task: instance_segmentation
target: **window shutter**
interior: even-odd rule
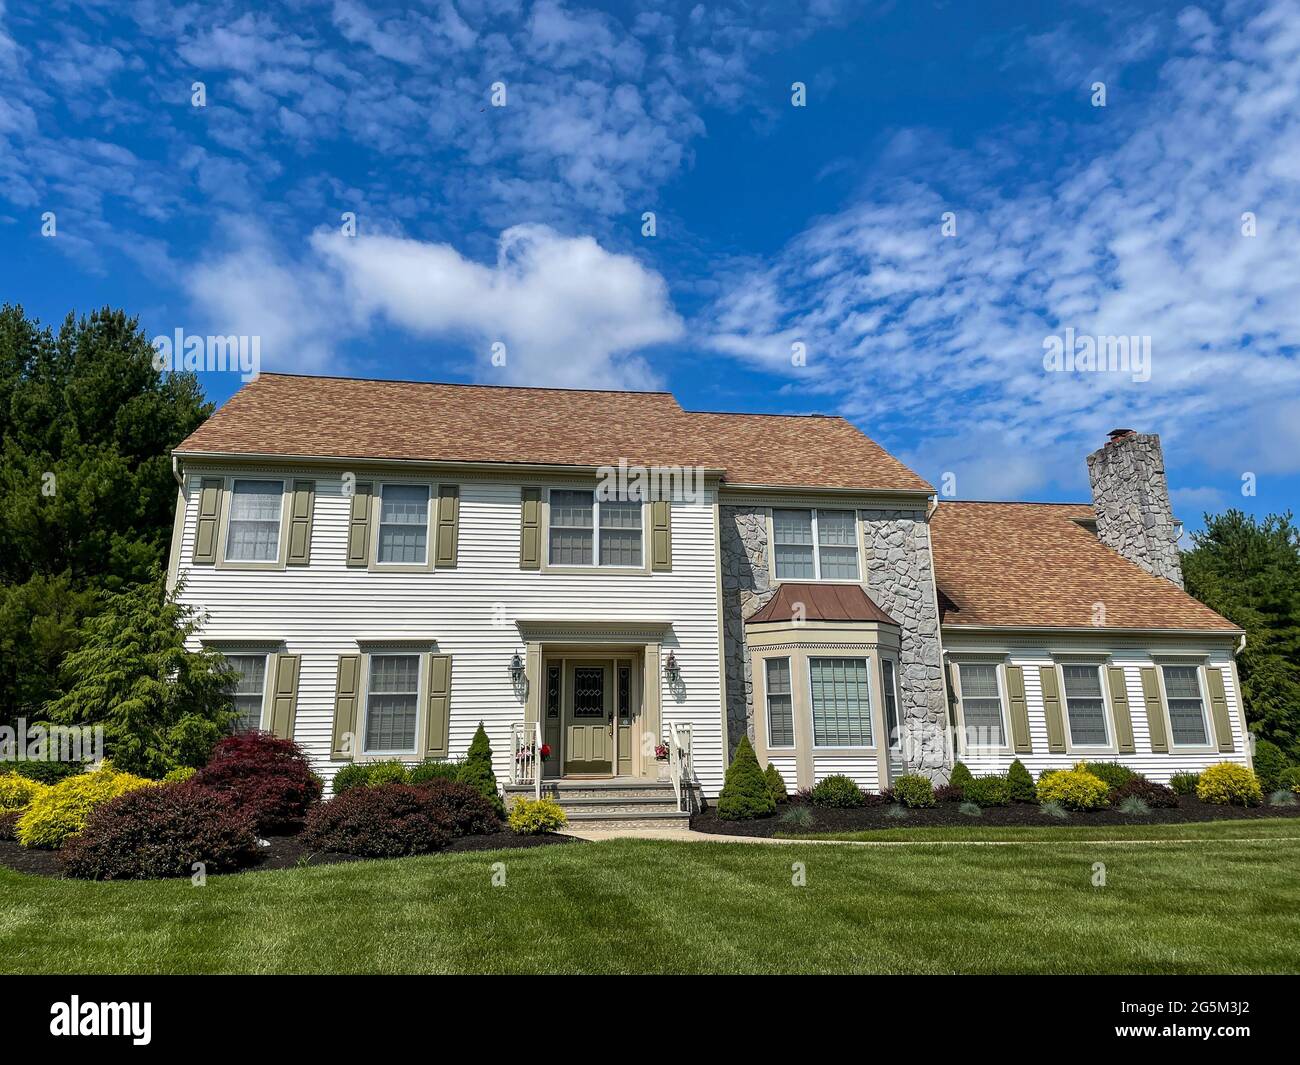
[[[1022,667],[1007,665],[1005,669],[1014,751],[1018,754],[1032,753],[1032,743],[1030,733]]]
[[[459,487],[455,485],[440,485],[438,492],[435,561],[435,568],[454,568],[458,561]]]
[[[541,568],[541,488],[525,487],[521,489],[521,520],[520,569],[537,570]]]
[[[198,520],[193,549],[192,561],[196,564],[215,564],[223,480],[219,478],[203,478],[200,483]]]
[[[450,655],[432,654],[428,654],[428,702],[426,720],[425,756],[429,758],[446,758],[449,753],[449,706],[452,660]]]
[[[361,654],[340,655],[338,662],[331,757],[335,760],[351,760],[355,755],[358,745],[357,731],[359,700],[359,687],[361,671]]]
[[[1054,666],[1042,666],[1040,670],[1043,703],[1048,735],[1049,753],[1064,753],[1066,749],[1058,676]]]
[[[1135,753],[1134,739],[1126,686],[1125,671],[1120,667],[1111,666],[1107,671],[1115,724],[1118,750],[1122,755]]]
[[[277,738],[293,740],[295,726],[300,662],[300,655],[275,655],[275,666],[270,724],[270,730]]]
[[[359,482],[355,484],[350,506],[349,528],[346,565],[353,567],[364,567],[368,565],[369,557],[370,523],[372,484]]]
[[[1226,693],[1221,670],[1217,668],[1207,667],[1205,671],[1219,752],[1224,753],[1232,752],[1234,748],[1230,717],[1226,697]]]
[[[1162,702],[1158,679],[1154,668],[1149,667],[1141,669],[1141,678],[1152,752],[1168,753],[1168,744]]]
[[[294,480],[290,511],[289,547],[286,561],[288,565],[307,565],[310,561],[315,492],[315,480]]]
[[[651,503],[652,571],[670,571],[672,567],[671,515],[671,500],[656,500]]]

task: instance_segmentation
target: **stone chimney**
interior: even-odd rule
[[[1130,428],[1110,431],[1108,444],[1086,457],[1100,541],[1148,572],[1169,580],[1180,588],[1184,586],[1177,540],[1180,530],[1175,526],[1169,496],[1161,446],[1158,435],[1138,433]]]

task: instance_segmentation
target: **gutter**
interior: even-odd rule
[[[1144,635],[1162,635],[1229,638],[1235,636],[1240,638],[1240,646],[1244,647],[1245,631],[1237,628],[1222,630],[1168,628],[1103,627],[1083,626],[1076,627],[975,625],[949,624],[941,627],[955,633],[968,632],[976,634],[989,633],[999,634],[1014,633],[1041,636],[1059,634],[1080,635],[1084,634],[1099,635],[1129,634]]]

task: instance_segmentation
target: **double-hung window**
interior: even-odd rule
[[[772,748],[794,747],[793,697],[789,658],[770,658],[765,660],[765,673],[768,728],[768,746]]]
[[[231,488],[227,529],[225,559],[232,562],[277,562],[279,555],[281,520],[284,488],[283,481],[235,479]]]
[[[859,580],[856,512],[849,510],[818,509],[774,509],[773,514],[773,545],[776,577],[780,580]]]
[[[1002,707],[996,663],[962,662],[959,667],[961,702],[964,723],[965,741],[968,748],[1006,746]]]
[[[593,490],[552,489],[549,496],[549,564],[553,566],[592,566],[641,568],[644,556],[643,509],[641,501],[599,499]]]
[[[241,732],[261,729],[267,669],[267,656],[263,654],[229,654],[225,656],[227,663],[238,675],[231,689],[233,708],[237,715],[234,725],[234,731]]]
[[[1078,747],[1105,747],[1109,742],[1105,701],[1101,685],[1100,667],[1093,664],[1064,664],[1062,668],[1064,682],[1066,707],[1069,724],[1071,745]]]
[[[420,654],[384,654],[376,653],[369,656],[369,672],[366,695],[366,710],[364,740],[364,753],[412,754],[416,751],[419,710]]]
[[[872,737],[867,658],[818,658],[808,658],[810,676],[814,745],[818,747],[868,747],[872,745]]]
[[[376,559],[377,563],[424,565],[428,558],[428,532],[430,491],[428,485],[394,484],[382,484],[380,493],[379,528]]]
[[[1209,742],[1209,737],[1200,685],[1198,667],[1190,665],[1166,665],[1162,667],[1170,721],[1172,742],[1176,746],[1206,746]]]

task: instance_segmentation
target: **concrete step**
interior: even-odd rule
[[[544,781],[542,785],[542,795],[562,802],[572,799],[650,798],[657,797],[675,801],[675,795],[671,782],[647,781],[594,781]],[[534,789],[527,785],[506,785],[504,791],[509,798],[518,795],[530,796]]]
[[[689,814],[673,810],[654,813],[629,811],[625,812],[572,812],[566,811],[569,823],[575,828],[591,830],[613,830],[635,828],[689,828]]]

